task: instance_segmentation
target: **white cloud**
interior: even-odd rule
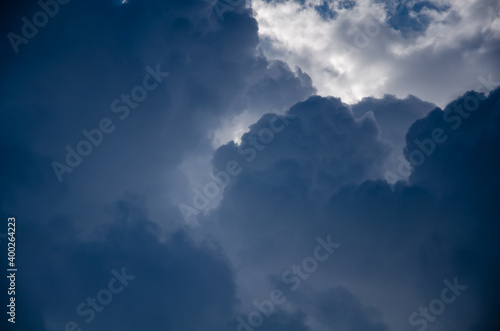
[[[310,75],[319,95],[331,95],[341,97],[343,101],[352,103],[366,96],[381,97],[384,93],[394,94],[400,97],[412,94],[441,106],[461,93],[478,85],[477,76],[492,74],[494,78],[500,76],[499,56],[500,24],[498,4],[484,0],[461,0],[450,2],[439,0],[433,1],[438,7],[451,6],[448,10],[440,12],[424,9],[419,13],[426,16],[430,23],[425,31],[406,34],[391,27],[388,23],[389,16],[382,4],[369,0],[360,0],[353,9],[335,9],[337,16],[332,20],[324,20],[314,8],[315,1],[308,0],[302,5],[294,1],[275,3],[262,0],[254,0],[251,4],[258,22],[262,49],[268,57],[285,61],[291,66],[297,65]]]

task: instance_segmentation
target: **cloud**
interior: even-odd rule
[[[57,205],[58,211],[97,221],[102,215],[96,207],[112,203],[126,191],[144,192],[168,201],[181,199],[192,181],[203,169],[196,168],[192,173],[182,174],[178,169],[190,156],[211,153],[214,132],[224,127],[225,122],[245,112],[261,114],[271,95],[281,95],[269,107],[283,108],[309,96],[313,91],[309,77],[299,71],[293,72],[283,63],[270,61],[255,52],[258,41],[256,22],[244,6],[231,13],[222,25],[213,10],[213,3],[200,1],[131,1],[125,6],[116,7],[107,2],[93,1],[85,4],[71,3],[34,39],[17,56],[6,59],[1,84],[3,92],[2,135],[3,150],[10,163],[5,165],[6,189],[17,188],[17,192],[9,194],[12,200],[35,199],[34,185],[44,192],[45,205]],[[59,184],[50,163],[56,161],[65,164],[68,146],[75,149],[78,142],[85,138],[81,131],[95,129],[102,118],[110,118],[116,129],[71,173],[63,174],[63,184]],[[113,103],[144,80],[147,65],[171,74],[122,121],[111,109]],[[9,205],[9,212],[21,214],[30,212]]]
[[[177,232],[163,239],[157,225],[149,219],[141,199],[135,196],[128,196],[116,203],[110,210],[107,224],[94,233],[94,240],[81,241],[75,228],[71,224],[71,219],[61,217],[53,219],[43,226],[37,224],[21,225],[18,229],[18,237],[24,244],[18,247],[18,260],[23,260],[23,273],[19,273],[17,285],[20,289],[17,326],[24,328],[43,318],[44,330],[62,330],[67,322],[74,321],[82,327],[94,330],[106,330],[110,328],[135,329],[146,327],[150,330],[162,330],[166,327],[173,330],[198,329],[204,328],[210,330],[220,329],[230,318],[235,300],[232,272],[219,249],[208,242],[200,246],[193,243],[184,232]],[[76,307],[88,297],[94,297],[101,288],[106,287],[111,276],[110,269],[121,270],[125,267],[125,274],[136,276],[107,306],[86,324],[89,314],[78,315]],[[30,306],[43,307],[42,311],[32,311],[28,314]],[[36,246],[37,256],[32,254]],[[33,329],[42,328],[39,323]],[[31,278],[36,274],[36,282]]]
[[[31,330],[62,330],[69,320],[81,321],[74,311],[80,302],[105,287],[111,276],[110,270],[128,270],[137,277],[90,326],[93,330],[126,329],[218,329],[231,328],[233,309],[237,302],[231,268],[216,245],[197,242],[195,236],[182,231],[182,220],[173,201],[185,192],[191,178],[182,176],[178,168],[192,155],[212,152],[213,132],[223,127],[224,121],[245,112],[261,114],[269,107],[283,108],[307,97],[314,91],[309,77],[298,69],[294,72],[284,63],[267,59],[255,52],[258,41],[256,22],[244,6],[228,15],[222,25],[213,10],[213,2],[195,1],[131,1],[125,6],[116,7],[109,2],[93,1],[82,4],[73,1],[15,56],[8,55],[2,64],[1,139],[2,161],[1,214],[3,218],[15,216],[20,224],[18,256],[25,263],[24,273],[19,272],[19,327]],[[72,173],[66,174],[60,184],[51,166],[52,161],[65,162],[67,145],[73,148],[84,138],[82,131],[95,129],[102,118],[110,118],[116,127]],[[112,103],[142,83],[149,65],[171,74],[136,108],[131,107],[129,116],[125,122],[111,108]],[[276,324],[284,327],[296,319],[285,314]],[[28,7],[3,15],[23,17]]]
[[[244,170],[226,189],[221,205],[202,221],[209,230],[213,221],[229,257],[238,270],[237,277],[243,302],[259,298],[270,286],[269,275],[278,274],[310,250],[316,236],[330,232],[334,240],[342,243],[342,250],[307,282],[314,292],[323,293],[336,284],[341,284],[362,304],[374,308],[383,315],[378,319],[388,326],[402,330],[412,329],[408,322],[408,315],[440,294],[443,279],[458,277],[471,286],[471,290],[435,323],[438,327],[451,325],[455,330],[466,330],[475,326],[496,326],[496,318],[488,305],[494,306],[489,288],[495,289],[495,263],[499,258],[495,246],[499,229],[494,220],[498,218],[499,211],[493,197],[498,196],[498,162],[495,152],[498,148],[498,101],[500,90],[496,90],[487,98],[474,92],[468,93],[447,106],[446,110],[474,95],[483,101],[459,129],[449,133],[449,141],[438,146],[422,165],[414,169],[408,184],[401,182],[392,190],[384,180],[376,180],[341,172],[358,164],[371,168],[384,158],[384,135],[389,137],[393,125],[377,125],[376,115],[356,120],[349,107],[340,103],[339,99],[313,97],[291,108],[290,114],[297,116],[283,132],[283,139],[277,138],[249,165],[241,161]],[[414,140],[428,138],[436,128],[448,128],[450,124],[443,121],[443,111],[437,108],[411,126],[406,137],[406,150],[415,149]],[[397,101],[388,98],[364,100],[371,105],[383,105],[375,111],[383,124],[384,105],[388,105],[387,114],[397,113],[398,105],[413,105],[402,114],[402,122],[419,115],[431,105],[413,98]],[[330,321],[313,314],[319,300],[311,299],[296,305],[319,330],[331,328],[332,323],[348,330],[356,328],[356,322],[344,320],[345,314],[332,315]],[[213,161],[216,168],[228,160],[239,156],[235,144],[220,147]],[[320,172],[341,174],[342,182],[337,186],[322,177],[322,187],[316,184]],[[269,121],[268,114],[254,125],[242,141],[257,133]],[[340,151],[349,151],[339,159],[340,164],[326,162],[336,157]],[[384,325],[374,323],[371,327],[384,329]],[[360,104],[357,110],[362,114],[365,110]]]
[[[382,322],[380,313],[373,309],[364,305],[344,287],[339,286],[317,294],[313,301],[317,303],[319,319],[332,330],[346,330],[359,331],[363,330],[376,331],[384,331],[390,329]]]
[[[75,310],[78,304],[107,286],[113,271],[125,269],[136,277],[91,324],[90,329],[235,330],[235,318],[246,312],[254,299],[264,298],[276,284],[275,277],[309,255],[318,236],[328,234],[343,247],[316,272],[282,309],[267,320],[261,330],[412,330],[407,315],[439,295],[443,279],[462,278],[469,288],[432,326],[460,331],[499,328],[495,313],[498,271],[498,206],[499,89],[486,96],[475,92],[459,95],[465,88],[478,86],[478,75],[497,81],[498,23],[495,2],[459,1],[440,11],[418,2],[397,21],[389,21],[385,4],[362,1],[355,5],[283,2],[278,4],[254,1],[251,8],[240,6],[220,20],[213,8],[215,1],[130,1],[124,7],[101,1],[72,2],[15,56],[2,52],[0,132],[2,219],[13,216],[18,220],[19,293],[19,327],[29,330],[62,330],[71,319],[85,324]],[[193,186],[234,159],[239,161],[243,171],[232,179],[214,208],[199,216],[201,227],[187,231],[176,203],[191,200]],[[111,118],[116,129],[60,184],[51,167],[51,161],[65,162],[66,146],[74,146],[85,137],[81,131],[95,129],[102,118]],[[398,153],[406,147],[406,157],[437,129],[447,130],[448,140],[436,146],[422,165],[414,167],[407,181],[391,187],[383,179],[385,170],[396,165]],[[157,66],[170,75],[123,121],[111,110],[112,103],[142,83],[148,66]],[[461,116],[455,107],[474,97],[480,100],[478,107],[453,130],[458,120],[442,116]],[[350,55],[336,47],[341,43],[365,42],[359,31],[368,36],[369,45]],[[8,29],[17,28],[26,8],[16,7],[7,14]],[[269,137],[270,123],[284,126]],[[456,96],[444,110],[435,107]]]
[[[419,1],[403,2],[385,1],[356,1],[354,6],[342,6],[342,2],[326,2],[336,13],[332,19],[325,20],[316,8],[317,1],[268,1],[259,0],[251,2],[259,26],[260,46],[269,58],[281,59],[291,65],[297,65],[310,75],[320,95],[334,95],[349,103],[353,103],[367,96],[381,97],[385,94],[393,94],[401,98],[410,94],[443,106],[467,90],[477,88],[477,76],[491,74],[496,77],[500,76],[498,61],[498,43],[500,36],[499,6],[491,1]],[[430,85],[428,77],[433,77]]]
[[[404,99],[399,99],[394,96],[386,95],[381,99],[370,97],[364,98],[358,103],[351,106],[352,110],[356,117],[372,112],[380,128],[381,138],[387,141],[392,146],[391,154],[386,163],[385,169],[394,173],[398,173],[398,168],[402,161],[403,157],[403,149],[406,144],[405,136],[410,125],[418,119],[422,118],[430,111],[436,107],[434,104],[423,101],[414,96],[410,95]]]

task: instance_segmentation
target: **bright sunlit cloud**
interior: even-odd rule
[[[335,13],[333,18],[324,18],[324,13],[315,8],[317,1],[307,1],[302,5],[295,1],[279,2],[269,2],[262,0],[253,0],[252,5],[258,23],[262,49],[267,56],[285,61],[291,66],[297,65],[310,75],[320,95],[331,95],[341,97],[344,102],[353,103],[367,96],[379,97],[387,93],[403,97],[411,93],[442,106],[457,95],[477,85],[477,76],[492,74],[495,78],[500,76],[500,66],[495,65],[495,51],[500,39],[500,21],[497,7],[486,7],[481,1],[434,1],[436,7],[444,10],[431,10],[426,8],[402,18],[410,21],[410,28],[403,29],[391,20],[391,15],[381,3],[369,0],[358,1],[353,8],[340,8],[332,1],[329,6]],[[434,76],[436,84],[428,84],[428,76]]]

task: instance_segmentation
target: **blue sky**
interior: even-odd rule
[[[498,300],[500,163],[500,5],[492,0],[373,1],[171,0],[84,1],[42,0],[3,3],[0,84],[1,217],[0,242],[2,261],[2,330],[58,331],[95,330],[386,331],[499,330]],[[17,268],[14,295],[8,294],[8,220],[16,218],[15,249]],[[15,325],[6,314],[10,298],[15,297]]]

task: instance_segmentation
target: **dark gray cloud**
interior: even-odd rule
[[[213,11],[213,1],[132,1],[118,7],[112,2],[70,2],[26,45],[21,45],[17,56],[9,46],[2,48],[1,105],[2,200],[1,217],[15,216],[19,223],[19,259],[25,268],[18,281],[20,305],[18,319],[20,327],[31,330],[62,330],[67,320],[76,320],[75,306],[88,296],[94,295],[111,277],[110,270],[125,267],[138,278],[88,327],[95,330],[124,329],[220,329],[230,326],[233,307],[237,300],[230,266],[213,247],[199,247],[178,229],[182,220],[168,195],[184,189],[176,180],[176,169],[186,156],[211,150],[210,133],[219,127],[224,118],[234,116],[251,106],[259,113],[264,105],[282,109],[313,93],[310,78],[299,71],[292,73],[285,63],[269,61],[255,51],[258,40],[256,23],[244,6],[227,15],[223,25]],[[52,161],[65,162],[67,144],[74,149],[84,137],[82,130],[95,130],[103,118],[109,118],[115,127],[72,172],[63,175],[63,183],[59,182],[51,166]],[[148,66],[170,74],[134,109],[114,113],[110,107],[114,101],[144,82]],[[21,17],[31,15],[39,9],[36,4],[1,14],[10,17],[4,32],[21,30]],[[144,199],[138,208],[135,201],[122,200],[129,192]],[[281,95],[268,105],[272,93]]]
[[[370,97],[365,98],[357,104],[352,105],[352,110],[357,118],[369,112],[372,112],[380,128],[382,138],[390,144],[392,148],[391,154],[386,163],[386,169],[394,173],[398,173],[398,168],[404,159],[403,154],[403,149],[406,144],[405,137],[409,126],[418,119],[422,118],[430,111],[436,107],[434,104],[423,101],[414,96],[410,95],[404,99],[399,99],[390,95],[386,95],[381,99]]]
[[[344,287],[338,286],[338,287],[319,293],[314,300],[319,308],[320,320],[332,330],[351,330],[353,331],[362,330],[385,331],[389,328],[381,322],[381,314],[372,308],[366,307]]]
[[[381,99],[370,97],[364,98],[358,103],[351,106],[353,112],[357,118],[369,112],[373,112],[376,120],[381,129],[381,136],[392,144],[394,144],[394,148],[397,152],[401,151],[405,144],[405,136],[409,126],[418,119],[423,117],[430,111],[436,107],[434,104],[423,101],[416,97],[411,95],[404,99],[399,99],[394,96],[386,95]]]
[[[343,245],[308,278],[297,292],[288,293],[289,301],[256,330],[343,330],[358,331],[413,330],[407,316],[439,295],[445,279],[459,278],[469,289],[432,325],[455,330],[497,329],[498,227],[499,166],[499,89],[487,96],[472,92],[458,98],[443,110],[415,97],[366,98],[352,106],[337,98],[314,96],[313,82],[305,72],[280,61],[271,61],[259,52],[258,24],[244,4],[225,14],[222,23],[213,9],[215,1],[130,1],[121,7],[114,1],[70,2],[15,55],[6,37],[2,46],[0,136],[1,164],[1,219],[14,215],[18,223],[18,328],[25,330],[62,330],[69,320],[87,326],[75,310],[80,303],[107,286],[113,276],[112,269],[136,276],[85,329],[92,330],[236,330],[238,316],[244,316],[253,300],[262,298],[278,285],[282,273],[312,254],[318,237],[329,237]],[[174,201],[189,195],[189,183],[201,173],[210,171],[188,163],[199,157],[205,165],[211,156],[214,171],[224,169],[230,160],[237,160],[243,170],[230,181],[217,208],[199,216],[200,229],[187,229]],[[413,169],[408,183],[399,182],[392,189],[381,177],[404,146],[407,158],[440,128],[449,136],[425,156],[425,162]],[[116,128],[59,183],[50,163],[65,162],[67,144],[74,148],[85,137],[81,130],[93,130],[107,117]],[[138,106],[113,113],[111,106],[136,87],[143,85],[148,66],[168,73]],[[261,116],[242,137],[240,146],[232,141],[214,150],[213,133],[243,113]],[[2,32],[19,31],[23,15],[31,16],[39,6],[35,3],[30,5],[6,4],[1,27]],[[477,109],[462,115],[456,106],[472,99],[480,100]],[[423,76],[430,68],[415,66],[401,76],[420,70]],[[191,177],[182,172],[187,163],[195,169]],[[278,116],[269,111],[290,109]],[[2,330],[10,328],[2,318]],[[473,37],[467,47],[474,47]]]
[[[105,330],[116,328],[134,330],[144,328],[151,330],[162,330],[166,327],[173,330],[199,329],[218,330],[227,323],[232,315],[232,308],[235,303],[235,286],[230,268],[218,248],[209,242],[197,247],[182,230],[164,238],[158,226],[149,219],[143,203],[139,197],[127,196],[109,209],[109,218],[103,226],[93,234],[93,240],[81,241],[70,219],[63,216],[52,219],[45,225],[34,223],[20,225],[18,229],[18,260],[23,267],[16,285],[22,289],[17,299],[22,303],[18,306],[17,327],[28,330],[63,330],[67,322],[75,321],[82,329]],[[81,302],[86,302],[87,297],[95,298],[100,289],[107,288],[113,269],[121,273],[125,267],[125,274],[134,277],[113,299],[109,305],[98,305],[105,310],[89,313],[91,304],[86,304],[79,315],[76,310]],[[36,255],[32,252],[36,246]]]
[[[497,293],[494,277],[498,258],[496,247],[498,209],[494,201],[498,194],[497,159],[494,152],[498,147],[498,107],[499,89],[486,98],[476,93],[469,93],[449,105],[446,112],[456,103],[462,103],[472,95],[483,101],[458,130],[449,130],[450,124],[443,121],[443,110],[437,109],[411,126],[406,138],[409,152],[415,148],[414,140],[432,137],[432,131],[441,128],[449,131],[450,139],[437,147],[421,166],[415,167],[408,185],[400,182],[393,192],[385,181],[374,181],[344,174],[340,177],[347,180],[339,186],[325,185],[316,191],[315,179],[325,154],[333,158],[339,149],[350,152],[341,158],[345,168],[358,157],[356,148],[350,148],[348,139],[343,139],[341,144],[327,138],[339,132],[357,137],[353,144],[361,143],[372,152],[384,145],[376,127],[392,128],[388,124],[378,126],[371,117],[363,119],[374,122],[373,131],[365,129],[362,135],[357,131],[347,107],[343,108],[334,99],[312,98],[291,108],[290,113],[297,116],[281,134],[287,139],[276,138],[249,165],[242,161],[243,171],[229,186],[219,207],[210,217],[220,223],[223,240],[231,250],[231,257],[244,273],[259,267],[272,274],[279,273],[309,250],[316,236],[330,234],[343,245],[333,260],[312,276],[309,285],[317,290],[336,284],[343,284],[363,303],[377,308],[391,327],[411,330],[408,320],[409,314],[439,295],[444,280],[457,277],[471,288],[445,315],[440,316],[436,325],[451,325],[458,330],[465,330],[478,325],[493,327],[497,324],[493,309],[492,292]],[[235,145],[230,144],[219,149],[214,162],[217,167],[238,156]],[[269,121],[265,116],[257,123],[243,140],[254,134]],[[336,323],[343,325],[342,318],[332,313],[330,320],[324,322],[327,329]],[[318,109],[322,109],[323,121],[313,123],[317,130],[308,130],[308,123],[318,117]],[[414,99],[418,113],[432,105]],[[374,155],[363,163],[368,168],[376,164]],[[324,163],[333,174],[344,168]],[[303,303],[302,309],[311,310],[318,302]],[[409,107],[404,117],[417,116]],[[387,104],[387,100],[369,100],[374,104]],[[327,203],[321,203],[321,195],[331,196]],[[339,328],[347,330],[355,326],[350,323]],[[384,153],[377,152],[377,160],[383,160]],[[309,146],[303,141],[313,141],[315,146]],[[364,150],[358,155],[367,156],[371,155]],[[329,130],[322,130],[328,123],[332,123]],[[329,141],[323,148],[318,147],[324,141]],[[301,162],[307,162],[308,166],[300,167]],[[485,261],[481,268],[478,261]],[[397,112],[398,104],[392,110]]]
[[[37,201],[33,211],[47,210],[41,205],[58,205],[69,214],[100,209],[103,203],[111,203],[127,190],[153,193],[182,190],[174,172],[185,156],[211,150],[210,133],[219,127],[224,117],[232,117],[251,106],[259,112],[272,93],[281,95],[281,99],[275,98],[271,106],[281,109],[306,97],[312,92],[310,78],[300,72],[293,74],[284,63],[270,62],[255,52],[258,40],[256,22],[243,7],[231,13],[222,25],[213,11],[212,2],[194,1],[132,1],[118,8],[109,2],[94,1],[85,3],[69,2],[36,37],[15,56],[10,56],[4,64],[0,83],[4,97],[2,101],[2,153],[9,162],[4,164],[5,192],[15,186],[16,191],[8,195],[10,199]],[[109,118],[116,127],[73,172],[63,174],[64,182],[60,184],[51,166],[53,160],[65,164],[66,146],[76,149],[78,142],[85,138],[81,131],[95,129],[103,118]],[[147,66],[154,67],[171,74],[134,109],[129,108],[129,114],[111,111],[111,105],[144,81]],[[25,9],[27,16],[35,8],[20,8],[20,16]],[[10,204],[8,208],[10,213],[22,212]],[[87,215],[92,220],[101,215]],[[38,205],[39,196],[46,200]],[[79,196],[85,196],[83,204]]]

